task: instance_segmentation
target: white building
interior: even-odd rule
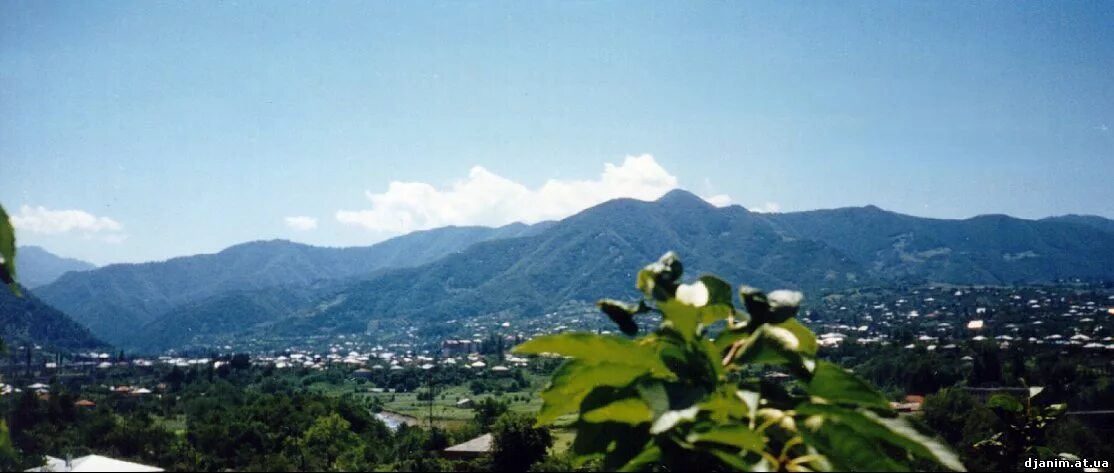
[[[165,470],[160,468],[141,464],[124,461],[98,455],[89,455],[82,457],[68,460],[47,456],[47,463],[43,466],[27,470],[29,472],[160,472]]]

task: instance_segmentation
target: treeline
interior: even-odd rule
[[[1094,460],[1114,459],[1114,446],[1107,440],[1114,431],[1114,416],[1072,415],[1062,412],[1053,417],[1037,418],[1038,414],[1057,406],[1041,396],[1030,399],[1023,393],[1000,394],[985,400],[961,388],[948,388],[928,397],[924,403],[923,422],[954,446],[969,471],[1019,471],[1027,458],[1054,458],[1063,454]],[[1003,402],[1005,396],[1017,400]],[[1016,412],[1007,409],[1011,404]],[[1064,410],[1070,406],[1060,404]]]
[[[825,356],[853,368],[859,374],[897,398],[907,394],[928,395],[950,387],[996,388],[1005,387],[1040,386],[1046,388],[1043,396],[1048,402],[1065,403],[1073,410],[1114,410],[1114,370],[1110,355],[1077,346],[1041,345],[1019,343],[1003,349],[994,341],[968,342],[955,349],[926,350],[922,347],[907,349],[895,344],[862,346],[849,339],[839,347],[825,350]]]
[[[525,469],[536,463],[560,470],[572,467],[560,459],[545,458],[553,439],[547,429],[533,429],[533,418],[508,412],[506,403],[490,398],[478,403],[476,419],[454,430],[426,429],[404,425],[394,432],[374,416],[368,399],[351,394],[329,396],[305,389],[306,384],[321,380],[322,373],[269,370],[257,367],[223,368],[167,369],[148,381],[164,384],[164,393],[141,396],[94,390],[84,392],[61,385],[53,386],[48,397],[27,390],[7,399],[3,412],[9,423],[15,451],[0,455],[0,470],[13,471],[40,465],[44,455],[76,457],[94,453],[160,466],[169,470],[234,471],[487,471],[494,469]],[[497,438],[495,453],[471,462],[451,462],[438,456],[441,449],[491,431]],[[77,400],[95,399],[96,407],[78,407]],[[323,374],[326,381],[340,373]]]
[[[1021,343],[1002,349],[995,341],[971,342],[952,350],[907,349],[897,345],[881,346],[859,346],[852,340],[826,352],[827,356],[854,367],[855,372],[879,386],[895,399],[911,394],[928,396],[923,405],[923,422],[953,446],[970,471],[1014,471],[1028,455],[1071,453],[1082,458],[1099,459],[1114,458],[1114,448],[1107,440],[1114,432],[1114,415],[1084,412],[1114,411],[1114,381],[1109,356],[1076,346],[1040,345]],[[1011,427],[1020,423],[997,410],[991,396],[999,394],[1013,398],[1023,405],[1029,402],[1024,394],[1028,387],[1039,387],[1041,395],[1031,401],[1033,410],[1061,404],[1065,413],[1041,423],[1042,427],[1019,435],[1013,446],[1004,445],[997,449],[975,445],[996,438],[1007,438]],[[1007,446],[1016,451],[1008,455],[1001,451]]]

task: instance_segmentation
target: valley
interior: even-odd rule
[[[298,339],[317,345],[341,335],[377,341],[412,336],[427,340],[469,332],[455,327],[473,319],[506,318],[529,321],[569,305],[587,307],[600,297],[635,296],[629,285],[638,266],[671,249],[686,256],[693,273],[708,272],[759,287],[803,289],[810,294],[826,294],[855,288],[909,284],[1014,285],[1114,280],[1114,237],[1104,219],[1061,218],[1028,220],[993,215],[963,220],[924,219],[867,207],[778,214],[756,214],[738,206],[718,208],[689,193],[677,189],[654,202],[621,199],[602,204],[560,221],[496,228],[447,228],[406,235],[364,248],[320,248],[280,241],[243,243],[216,254],[177,258],[165,262],[112,266],[69,274],[32,292],[88,328],[101,340],[127,350],[149,354],[227,346],[247,350],[282,349]]]

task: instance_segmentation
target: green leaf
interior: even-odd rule
[[[20,292],[16,283],[16,267],[15,262],[16,252],[15,233],[7,213],[1,205],[0,207],[0,257],[3,261],[0,265],[0,281],[7,285],[14,294],[19,296]]]
[[[722,357],[730,347],[736,342],[750,336],[753,332],[752,327],[747,326],[740,328],[726,328],[719,333],[714,340],[714,348]]]
[[[772,322],[768,301],[764,292],[756,288],[749,286],[742,286],[739,290],[739,294],[750,317],[753,323],[758,324],[768,323]]]
[[[5,460],[13,460],[19,457],[19,455],[11,441],[8,426],[4,420],[0,419],[0,459]]]
[[[683,380],[686,384],[704,387],[707,392],[714,390],[714,386],[723,370],[720,359],[708,350],[710,349],[703,339],[695,340],[688,340],[668,324],[663,324],[663,328],[657,333],[660,357],[662,361],[677,378]]]
[[[584,413],[581,417],[584,421],[593,423],[610,422],[615,422],[633,425],[650,422],[653,418],[653,414],[649,406],[643,400],[636,398],[627,398],[613,402],[602,407],[596,408]]]
[[[699,278],[699,282],[705,286],[708,294],[708,301],[701,309],[701,322],[706,325],[728,318],[735,310],[733,302],[733,296],[730,284],[717,277],[709,275],[705,275]]]
[[[750,407],[737,394],[733,387],[729,386],[722,386],[705,401],[699,404],[702,411],[708,412],[712,420],[725,425],[733,420],[743,419],[747,419],[750,411]]]
[[[777,290],[767,294],[755,288],[748,286],[742,286],[738,291],[753,322],[757,324],[778,324],[796,316],[799,309],[800,302],[803,298],[800,292],[787,290]]]
[[[767,471],[753,466],[747,463],[744,458],[736,454],[722,451],[718,449],[712,449],[708,451],[726,465],[730,469],[738,471]],[[712,471],[719,471],[718,470],[710,470]]]
[[[616,436],[623,435],[625,431],[612,424],[594,424],[581,422],[577,423],[576,436],[570,446],[570,450],[574,456],[574,466],[578,466],[590,460],[602,457],[609,446],[615,442]]]
[[[621,472],[629,472],[644,471],[648,470],[650,466],[660,461],[662,453],[660,448],[654,444],[643,449],[644,450],[616,471]]]
[[[1057,404],[1053,404],[1045,408],[1044,413],[1044,417],[1051,419],[1057,417],[1067,411],[1067,405],[1063,403],[1059,403]]]
[[[797,337],[799,343],[798,352],[810,356],[815,356],[819,347],[816,337],[812,331],[795,319],[791,318],[775,325],[790,331]]]
[[[680,260],[674,252],[668,252],[660,258],[658,262],[648,265],[637,274],[636,285],[647,297],[660,301],[671,299],[674,295],[683,272],[683,267]]]
[[[625,338],[587,333],[564,333],[537,337],[515,347],[512,352],[523,354],[541,354],[550,353],[579,359],[589,363],[615,363],[645,368],[656,376],[671,377],[673,376],[662,362],[654,347],[637,343]]]
[[[690,422],[694,420],[699,412],[699,406],[693,406],[688,408],[679,410],[671,410],[666,412],[656,419],[650,429],[650,433],[656,435],[674,428],[676,425]]]
[[[807,444],[825,454],[826,458],[834,465],[837,471],[889,471],[898,472],[909,471],[910,467],[889,457],[881,447],[879,443],[870,438],[863,436],[845,425],[833,423],[829,423],[818,429],[804,429],[800,431]]]
[[[999,393],[991,396],[987,403],[987,407],[993,410],[1014,413],[1020,413],[1024,410],[1024,406],[1013,396],[1006,394]]]
[[[628,463],[648,447],[650,440],[649,434],[644,426],[635,427],[625,423],[613,422],[589,423],[582,418],[576,425],[577,435],[572,446],[573,453],[579,458],[595,458],[603,455],[603,465],[606,470],[616,469]],[[582,415],[612,403],[617,399],[630,397],[632,390],[607,387],[600,387],[592,390],[584,400],[581,406]]]
[[[829,421],[847,426],[859,435],[863,436],[901,448],[913,455],[936,462],[949,469],[956,471],[966,471],[955,453],[947,446],[918,432],[903,418],[883,418],[871,411],[863,408],[852,410],[831,405],[813,404],[798,405],[797,411],[798,415],[809,416],[817,415],[824,419],[823,428],[830,428]],[[811,425],[806,420],[805,425]]]
[[[726,425],[714,427],[708,431],[691,433],[686,440],[691,443],[710,442],[739,448],[740,449],[760,453],[764,451],[766,440],[764,436],[743,425],[736,424],[734,425]]]
[[[649,311],[649,307],[641,301],[637,304],[629,304],[614,300],[608,299],[603,299],[597,302],[597,306],[616,324],[624,334],[634,336],[638,331],[638,326],[634,321],[635,315]]]
[[[701,315],[700,308],[689,305],[675,299],[670,299],[658,303],[658,309],[663,313],[663,325],[673,328],[678,333],[687,341],[692,340],[696,337],[696,331],[701,319]]]
[[[646,403],[650,408],[655,417],[669,410],[670,406],[670,401],[666,390],[662,381],[658,380],[649,379],[638,383],[635,387],[638,394]]]
[[[579,411],[581,402],[592,389],[601,386],[624,387],[641,376],[648,374],[648,370],[643,367],[612,363],[591,364],[580,360],[570,360],[564,364],[554,373],[549,387],[539,395],[544,403],[536,418],[539,425],[550,423],[563,415]]]
[[[810,377],[815,366],[815,361],[809,357],[801,356],[802,342],[793,332],[785,328],[766,324],[758,327],[751,336],[747,338],[742,347],[735,356],[735,360],[740,364],[755,363],[761,363],[785,365],[799,377],[806,378]]]
[[[833,363],[819,360],[812,378],[806,386],[807,392],[812,396],[820,398],[830,402],[853,404],[860,406],[889,409],[889,403],[885,397],[860,378]]]
[[[702,275],[699,279],[705,286],[709,293],[708,305],[723,305],[733,307],[733,296],[730,284],[723,280],[713,275]]]

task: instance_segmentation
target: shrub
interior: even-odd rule
[[[575,333],[541,336],[516,347],[516,352],[537,355],[552,354],[570,358],[553,375],[549,386],[542,394],[544,404],[537,421],[545,425],[570,414],[577,434],[571,448],[576,465],[599,458],[604,469],[639,470],[662,467],[672,470],[906,470],[922,459],[956,470],[964,470],[954,453],[891,411],[887,399],[862,380],[837,365],[816,358],[818,346],[813,332],[795,320],[802,294],[785,290],[767,293],[745,286],[738,290],[743,310],[738,309],[729,284],[713,276],[703,276],[689,284],[682,284],[682,263],[672,252],[637,273],[636,286],[645,296],[635,304],[603,299],[597,305],[629,337],[639,333],[638,318],[653,311],[662,315],[660,326],[651,333],[634,339],[620,336]],[[786,370],[794,381],[780,384],[762,376],[763,369]]]

